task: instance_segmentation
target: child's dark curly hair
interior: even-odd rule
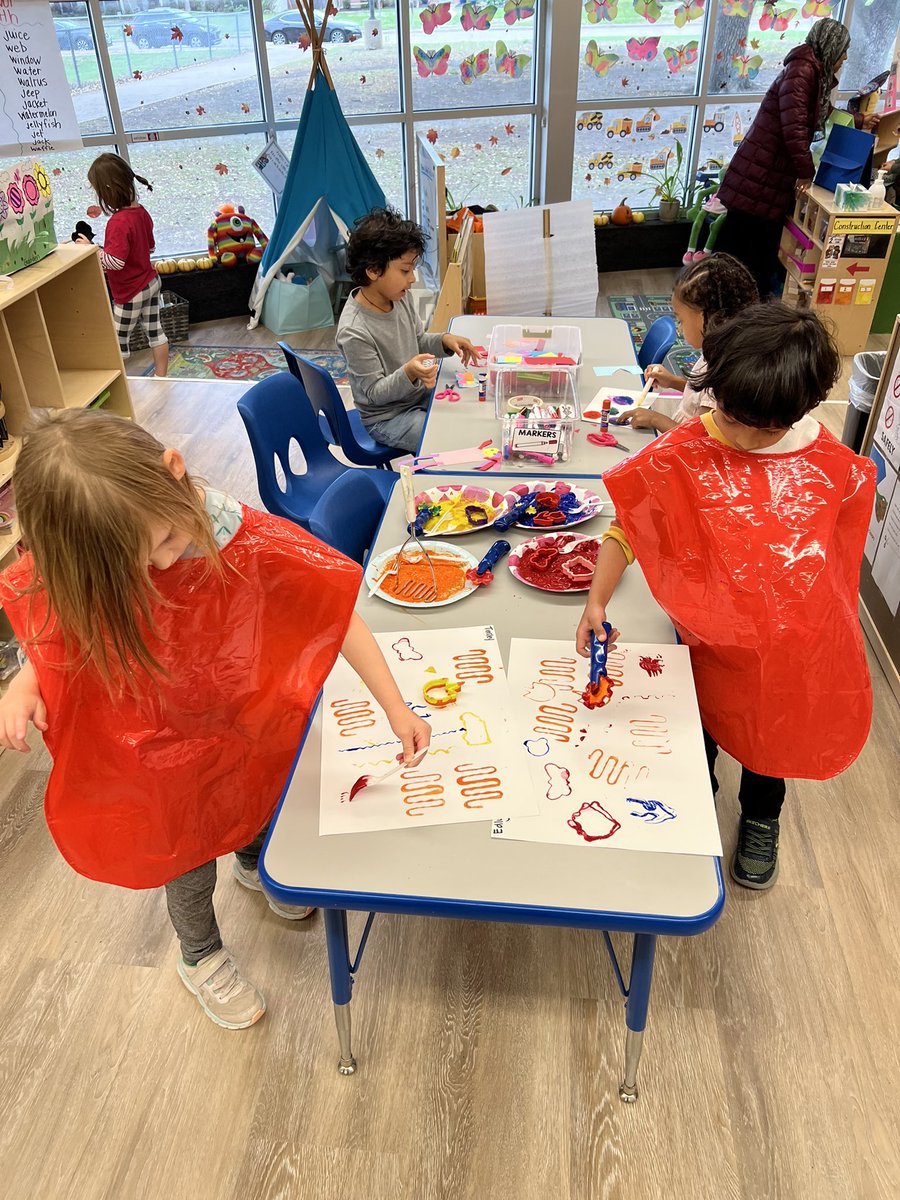
[[[368,269],[383,275],[390,261],[400,258],[411,250],[419,256],[424,253],[426,236],[420,225],[402,217],[400,213],[391,208],[380,208],[373,210],[357,221],[348,241],[346,260],[348,272],[354,284],[362,288],[371,282]]]
[[[781,303],[757,303],[715,326],[704,339],[704,355],[707,366],[701,377],[691,379],[695,388],[713,390],[720,408],[730,417],[750,427],[765,429],[788,429],[825,399],[841,371],[841,358],[831,334],[811,310],[796,309]]]
[[[759,299],[758,289],[752,276],[745,266],[732,256],[725,254],[715,254],[684,267],[677,279],[673,293],[681,302],[702,312],[705,332],[717,323],[727,320]]]

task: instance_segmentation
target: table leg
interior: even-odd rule
[[[638,1096],[636,1078],[647,1015],[656,942],[656,935],[646,934],[636,934],[634,938],[628,995],[626,1006],[626,1033],[624,1078],[619,1091],[620,1100],[626,1103],[634,1103]]]
[[[351,1050],[351,1024],[350,1005],[352,982],[346,910],[323,908],[332,995],[340,1050],[338,1069],[342,1075],[352,1075],[356,1069],[356,1062]]]

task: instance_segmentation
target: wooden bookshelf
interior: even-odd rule
[[[65,243],[40,262],[13,275],[8,286],[0,288],[0,383],[7,427],[17,449],[0,459],[0,487],[12,477],[22,434],[33,414],[52,408],[86,408],[107,392],[104,408],[131,419],[133,411],[106,285],[96,247]],[[0,530],[0,571],[12,561],[19,542],[18,521],[7,530]],[[0,624],[0,636],[7,632],[5,619]]]

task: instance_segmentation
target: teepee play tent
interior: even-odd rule
[[[339,104],[323,48],[330,6],[326,10],[321,26],[316,28],[312,0],[296,0],[312,51],[312,67],[289,168],[274,227],[262,259],[250,299],[251,329],[261,322],[278,335],[333,324],[330,301],[326,305],[327,287],[344,274],[344,250],[349,231],[355,221],[373,208],[386,205],[384,195],[348,125]],[[294,282],[276,277],[294,272]]]

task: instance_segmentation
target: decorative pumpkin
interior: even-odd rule
[[[613,210],[611,218],[613,224],[623,226],[632,222],[633,218],[632,209],[626,203],[623,197],[623,201]]]
[[[207,270],[212,269],[215,265],[215,260],[206,255],[205,257],[197,258],[195,261],[196,268],[200,270]]]
[[[217,260],[225,267],[235,266],[241,259],[254,265],[261,261],[268,239],[254,219],[247,216],[243,207],[228,203],[220,206],[208,228],[208,249],[210,257]]]
[[[644,223],[646,214],[641,211],[636,211],[632,213],[632,219],[634,223]]]
[[[195,259],[185,257],[178,260],[177,265],[178,270],[184,272],[189,272],[195,269]]]
[[[177,269],[176,263],[172,260],[166,259],[161,259],[155,265],[156,269],[159,274],[165,275],[174,273]]]
[[[610,221],[609,215],[605,213],[601,213],[594,217],[594,222],[595,226],[603,227],[608,225]]]

